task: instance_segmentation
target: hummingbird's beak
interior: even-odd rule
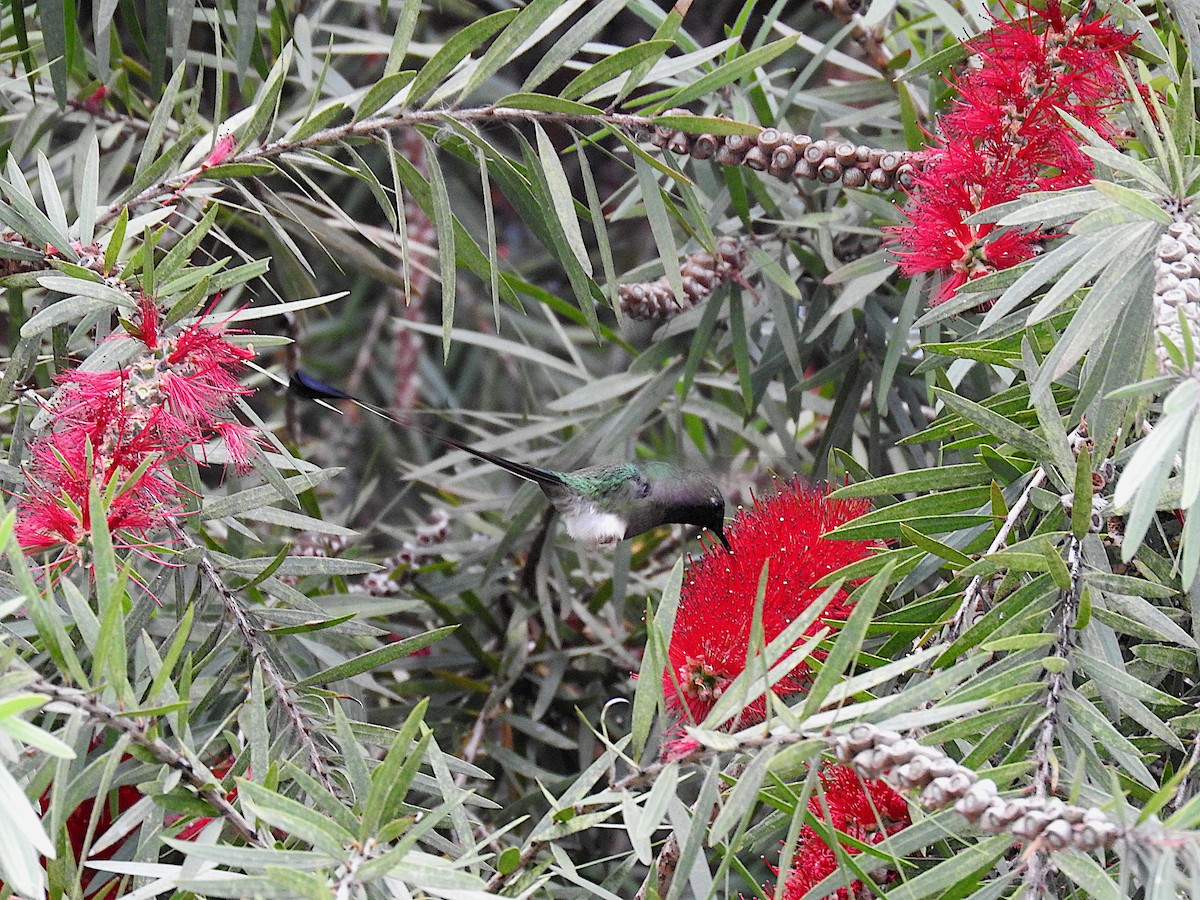
[[[726,551],[732,554],[733,552],[731,545],[725,536],[722,527],[718,526],[713,532],[720,541]]]

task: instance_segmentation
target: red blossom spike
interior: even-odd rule
[[[59,392],[49,408],[52,419],[51,429],[31,443],[26,492],[18,506],[17,535],[29,553],[63,547],[58,563],[87,562],[92,526],[89,520],[89,499],[93,483],[102,495],[114,487],[105,518],[118,546],[140,553],[147,532],[161,527],[182,508],[183,487],[171,476],[170,461],[216,438],[222,439],[236,468],[248,469],[257,433],[231,419],[233,399],[249,392],[235,377],[253,351],[228,343],[224,326],[195,323],[174,334],[163,328],[160,308],[151,297],[139,299],[131,334],[145,345],[145,351],[122,369],[106,372],[70,371],[58,377]]]
[[[973,214],[1033,190],[1058,190],[1089,183],[1094,163],[1080,150],[1080,140],[1061,115],[1066,112],[1114,144],[1118,133],[1107,114],[1125,98],[1125,86],[1117,59],[1134,38],[1101,20],[1065,19],[1056,2],[1039,11],[1031,8],[1023,18],[997,22],[992,30],[965,43],[978,62],[954,82],[960,97],[939,120],[940,136],[916,179],[906,214],[911,223],[891,229],[897,239],[899,264],[904,273],[939,272],[944,280],[931,302],[940,304],[968,281],[1017,265],[1035,255],[1045,241],[1057,235],[1038,230],[1016,230],[965,223]]]
[[[688,566],[669,650],[669,670],[663,673],[663,687],[669,706],[696,722],[702,721],[728,686],[745,668],[756,598],[763,564],[771,560],[761,622],[767,644],[823,594],[823,589],[813,585],[825,575],[871,554],[873,542],[828,540],[821,535],[869,509],[868,500],[829,500],[821,488],[806,486],[798,478],[780,485],[776,494],[754,502],[754,509],[740,511],[725,531],[734,553],[714,547]],[[846,591],[840,591],[797,645],[827,625],[835,625],[850,614]],[[804,690],[809,680],[809,667],[803,663],[773,686],[779,697]],[[763,719],[766,701],[759,697],[733,724],[739,728]]]
[[[809,799],[808,808],[811,813],[837,830],[862,843],[875,844],[912,823],[906,800],[881,781],[865,781],[851,769],[837,765],[825,765],[820,772],[822,791]],[[837,855],[811,826],[802,827],[781,895],[781,900],[800,900],[815,886],[838,869]],[[850,885],[826,896],[840,899],[860,896],[865,886],[855,879]],[[861,852],[855,845],[843,843],[841,849],[850,856]],[[775,896],[772,886],[763,886],[768,896]],[[778,877],[779,867],[769,866]]]

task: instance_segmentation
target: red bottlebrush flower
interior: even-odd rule
[[[1030,9],[1022,20],[998,21],[992,30],[965,43],[979,61],[954,82],[960,97],[939,120],[940,137],[916,181],[906,215],[911,223],[891,229],[898,239],[899,264],[904,273],[941,272],[944,283],[931,301],[934,305],[947,299],[965,282],[1016,265],[1034,256],[1042,242],[1053,236],[1039,231],[1011,231],[991,225],[967,225],[965,218],[1031,190],[1059,190],[1088,183],[1094,167],[1060,113],[1068,113],[1112,143],[1118,134],[1106,114],[1126,96],[1117,56],[1134,40],[1101,19],[1085,23],[1083,17],[1066,20],[1057,0],[1051,0],[1044,10]]]
[[[232,154],[237,142],[236,137],[231,133],[226,132],[219,136],[212,150],[201,166],[202,170],[218,165],[226,161]]]
[[[170,474],[169,461],[214,438],[222,438],[236,467],[248,468],[255,432],[229,418],[233,398],[249,392],[236,380],[236,372],[253,351],[228,343],[221,325],[192,324],[174,334],[163,326],[161,309],[150,297],[141,297],[129,332],[144,344],[145,351],[120,370],[104,372],[71,371],[58,377],[59,391],[51,406],[51,429],[31,443],[26,492],[18,507],[17,536],[30,553],[65,545],[59,562],[87,561],[92,529],[89,500],[93,484],[102,496],[111,493],[106,512],[108,528],[119,545],[136,550],[146,532],[162,526],[180,507],[180,487]]]
[[[109,90],[106,85],[101,85],[90,95],[82,101],[82,107],[89,113],[96,114],[100,112],[103,107],[104,101],[108,94]]]
[[[825,490],[805,485],[797,478],[780,486],[776,494],[755,502],[752,510],[741,510],[725,531],[734,553],[714,547],[691,565],[684,583],[669,650],[669,670],[663,673],[663,688],[669,705],[697,722],[703,720],[730,683],[744,670],[761,572],[766,561],[771,560],[761,620],[766,644],[771,642],[824,592],[813,584],[827,574],[870,554],[873,542],[828,540],[820,535],[866,512],[870,502],[859,500],[828,500]],[[840,590],[798,645],[832,621],[845,619],[850,613],[846,592]],[[803,663],[775,684],[772,689],[779,697],[805,689],[810,669]],[[759,698],[733,724],[742,728],[765,716],[765,698]]]
[[[912,823],[906,800],[881,781],[864,781],[851,769],[837,765],[825,765],[819,774],[823,794],[809,798],[808,809],[813,815],[825,821],[833,828],[862,843],[877,844]],[[801,828],[798,842],[784,886],[781,900],[800,900],[817,884],[838,869],[837,855],[809,825]],[[848,889],[842,887],[829,896],[842,900],[860,896],[864,885],[856,879]],[[842,847],[847,854],[860,853],[857,847],[843,843]],[[771,867],[777,876],[779,869]],[[767,894],[773,895],[768,885]]]

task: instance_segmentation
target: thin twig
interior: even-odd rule
[[[1063,593],[1056,638],[1051,653],[1052,657],[1064,661],[1063,670],[1050,672],[1047,681],[1048,688],[1044,704],[1045,714],[1035,740],[1033,757],[1036,765],[1033,788],[1037,797],[1044,799],[1052,795],[1054,790],[1055,772],[1052,758],[1062,692],[1067,685],[1070,676],[1068,662],[1073,641],[1074,624],[1077,618],[1081,587],[1082,554],[1080,538],[1073,537],[1069,545],[1067,562],[1070,575],[1070,588]],[[1055,868],[1050,857],[1036,841],[1031,847],[1026,859],[1025,883],[1030,897],[1034,899],[1050,895],[1048,877]]]
[[[388,115],[376,116],[323,129],[301,140],[280,139],[247,149],[222,161],[226,165],[274,160],[287,154],[400,128],[440,125],[449,119],[462,123],[511,122],[534,122],[563,125],[595,126],[600,125],[625,131],[648,131],[654,126],[649,117],[616,113],[594,114],[572,114],[489,106],[454,110],[417,110]],[[97,217],[97,225],[103,225],[117,218],[123,208],[135,209],[148,204],[169,202],[181,188],[203,175],[208,166],[203,162],[189,170],[174,174],[145,188],[132,198],[111,205]]]
[[[998,552],[1006,543],[1009,535],[1028,504],[1032,494],[1047,478],[1046,470],[1040,466],[1033,471],[1033,476],[1011,508],[1004,522],[986,551],[985,556]],[[981,574],[974,577],[964,593],[962,602],[949,628],[948,637],[949,642],[958,638],[977,613],[979,594],[988,575]]]
[[[347,856],[338,867],[336,871],[331,893],[334,900],[349,900],[359,895],[355,889],[359,887],[358,872],[362,865],[368,862],[378,855],[374,839],[368,839],[364,844],[351,847]]]
[[[336,796],[335,787],[327,771],[319,749],[309,729],[304,715],[297,704],[291,687],[287,684],[269,654],[265,645],[232,591],[227,587],[206,553],[175,520],[171,519],[167,523],[180,544],[196,553],[199,570],[221,597],[226,610],[236,625],[248,649],[260,668],[269,688],[285,711],[307,755],[312,773],[325,789]]]
[[[85,713],[92,719],[129,737],[132,742],[152,755],[160,762],[181,774],[182,778],[225,819],[246,842],[264,848],[270,846],[258,837],[251,825],[230,802],[218,787],[214,787],[214,781],[199,769],[191,759],[176,750],[159,738],[154,737],[135,719],[122,715],[95,697],[77,690],[56,685],[39,675],[27,687],[34,692],[48,696],[54,700],[71,706]]]

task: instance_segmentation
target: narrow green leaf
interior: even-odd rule
[[[644,62],[659,59],[675,42],[671,40],[653,40],[636,44],[613,53],[586,68],[560,91],[559,96],[567,100],[576,100]]]
[[[628,0],[598,0],[591,4],[591,9],[548,49],[534,67],[521,86],[522,91],[531,91],[550,77],[563,70],[565,63],[570,59],[589,41],[593,40],[604,26],[627,5]]]
[[[973,561],[970,557],[941,542],[929,537],[901,522],[900,529],[902,538],[923,550],[945,560],[953,566],[961,568],[971,565]]]
[[[853,483],[837,489],[830,494],[831,499],[870,497],[914,492],[923,492],[985,484],[990,478],[989,468],[973,462],[905,472]]]
[[[385,103],[393,98],[401,89],[415,78],[416,71],[403,71],[390,74],[373,84],[360,102],[351,121],[357,122],[377,112]]]
[[[722,88],[754,73],[757,68],[762,67],[794,47],[800,38],[798,34],[785,37],[744,54],[722,65],[676,92],[656,105],[654,112],[660,112],[669,107],[682,106],[697,99],[708,96]]]
[[[838,632],[833,648],[822,662],[821,668],[811,686],[801,715],[803,719],[817,712],[836,683],[842,680],[860,653],[868,628],[886,589],[892,581],[895,563],[894,558],[877,574],[851,594],[850,601],[854,604],[853,611],[847,621]]]
[[[270,826],[279,828],[289,835],[305,842],[337,859],[342,857],[354,843],[354,836],[337,823],[314,809],[256,783],[243,779],[237,779],[240,802],[246,806],[259,818]]]
[[[414,33],[421,6],[420,0],[402,0],[397,23],[393,36],[384,70],[384,77],[389,76],[400,71],[407,53],[411,39]]]
[[[455,307],[457,278],[454,220],[445,179],[437,158],[436,147],[426,140],[426,165],[429,181],[432,216],[438,239],[438,255],[442,294],[442,328],[443,362],[449,359]]]
[[[559,152],[542,127],[535,123],[538,153],[547,183],[554,211],[559,221],[569,249],[587,276],[591,277],[593,273],[591,261],[585,244],[569,182],[561,162]]]
[[[482,57],[459,94],[460,99],[466,99],[488,80],[503,66],[520,56],[528,47],[553,30],[572,12],[582,4],[585,0],[532,0],[521,10],[519,14],[498,36]]]
[[[73,4],[56,0],[37,0],[38,20],[55,96],[60,108],[64,106],[68,98],[68,62],[67,58],[68,42],[68,5],[73,8]],[[23,11],[15,10],[21,14],[23,21]],[[69,17],[73,20],[73,14]]]
[[[738,380],[741,389],[744,415],[748,420],[753,411],[754,403],[752,376],[753,372],[750,360],[749,337],[746,326],[742,294],[736,290],[731,292],[729,303],[730,319],[730,337]]]
[[[1045,459],[1050,451],[1041,438],[1018,425],[1011,420],[975,402],[935,386],[934,390],[939,399],[949,408],[988,433],[1011,445],[1028,453],[1036,459]]]
[[[424,698],[413,707],[389,748],[387,754],[371,775],[371,788],[364,804],[360,837],[364,840],[376,834],[405,795],[417,768],[423,760],[425,748],[428,744],[429,734],[414,748],[413,744],[420,732],[429,700]],[[416,762],[410,765],[410,759]]]
[[[419,71],[413,82],[408,96],[410,104],[419,102],[443,82],[446,76],[467,56],[519,14],[520,9],[507,9],[482,18],[472,22],[450,37]]]
[[[443,638],[457,629],[459,625],[451,625],[435,629],[367,652],[326,669],[296,683],[295,687],[302,688],[339,681],[370,671],[402,657],[406,656]]]

